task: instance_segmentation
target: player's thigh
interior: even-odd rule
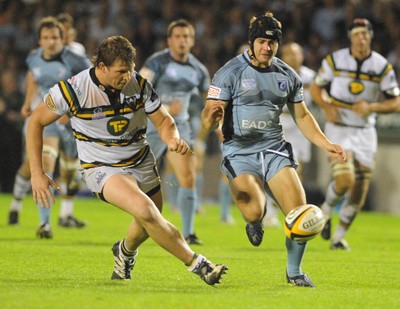
[[[158,215],[159,211],[152,200],[143,192],[141,190],[135,178],[130,175],[114,174],[108,178],[103,187],[103,196],[106,201],[131,214],[140,221],[144,220],[148,221],[154,218]]]
[[[302,205],[306,204],[306,198],[304,190],[299,178],[294,168],[287,166],[283,168],[268,181],[268,185],[271,192],[280,206],[282,210],[285,215],[291,210],[296,207]]]
[[[265,195],[262,182],[258,176],[250,174],[241,174],[233,179],[230,183],[230,187],[233,199],[235,203],[240,209],[242,212],[247,211],[246,207],[251,207],[253,211],[261,212],[262,214],[266,202]]]
[[[153,201],[156,206],[160,211],[161,213],[163,206],[163,196],[161,188],[159,188],[159,190],[153,194],[148,196],[151,197],[149,198]]]
[[[181,186],[188,188],[193,188],[195,183],[196,165],[196,158],[193,153],[189,152],[187,154],[183,155],[175,152],[167,151],[166,157],[168,161],[172,167],[179,182]]]

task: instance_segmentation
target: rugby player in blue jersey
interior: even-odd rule
[[[63,39],[65,35],[63,25],[54,17],[41,18],[38,29],[38,38],[39,48],[32,50],[26,60],[28,71],[26,75],[26,96],[20,113],[26,118],[25,130],[31,114],[44,94],[57,82],[69,77],[91,66],[90,59],[84,55],[79,55],[73,52],[64,45]],[[78,220],[73,214],[73,197],[79,189],[79,174],[77,173],[78,163],[76,146],[68,120],[65,116],[64,123],[58,122],[47,127],[44,132],[44,144],[43,148],[44,160],[44,167],[47,174],[53,175],[57,159],[59,159],[61,175],[64,181],[62,187],[63,198],[61,202],[59,224],[65,227],[85,227],[85,222]],[[22,208],[22,200],[30,189],[29,157],[25,156],[24,160],[17,173],[15,178],[13,192],[13,199],[10,206],[9,224],[19,224],[19,214]],[[36,235],[41,238],[52,238],[53,234],[50,224],[50,209],[39,207],[40,223]]]
[[[190,51],[194,44],[195,29],[187,20],[181,19],[170,23],[167,30],[167,48],[152,55],[146,60],[140,74],[152,82],[164,105],[174,118],[181,136],[190,146],[194,146],[189,119],[189,106],[196,103],[192,98],[205,98],[209,85],[209,73],[205,67]],[[168,150],[166,146],[160,139],[154,126],[150,122],[147,133],[148,141],[158,162],[165,157],[172,168],[179,183],[179,187],[176,199],[177,205],[181,213],[183,234],[189,244],[203,244],[196,235],[194,229],[195,214],[197,206],[198,194],[196,187],[196,168],[199,162],[194,153],[188,152],[184,157]]]
[[[297,165],[290,143],[285,141],[280,118],[284,105],[288,108],[300,130],[310,141],[341,162],[345,161],[345,154],[341,146],[330,142],[322,132],[314,118],[307,108],[304,101],[303,86],[300,78],[291,67],[276,57],[282,34],[281,23],[268,11],[265,15],[251,18],[249,28],[249,39],[250,49],[227,62],[214,76],[209,89],[205,108],[202,113],[202,123],[205,129],[212,130],[218,128],[221,122],[223,136],[221,169],[229,179],[232,196],[246,223],[246,231],[250,242],[255,246],[260,246],[264,234],[262,220],[266,210],[266,191],[277,203],[285,216],[294,208],[307,203],[304,190],[295,169]],[[286,245],[288,256],[286,271],[287,282],[296,286],[316,287],[302,270],[301,266],[307,243],[300,243],[286,238]]]

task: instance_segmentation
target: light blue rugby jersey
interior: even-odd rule
[[[235,57],[218,70],[211,83],[207,98],[228,101],[225,111],[224,121],[222,129],[224,138],[223,149],[224,155],[252,153],[269,149],[280,149],[284,141],[282,127],[279,117],[285,104],[301,103],[304,99],[302,82],[296,72],[280,59],[274,57],[269,68],[264,69],[253,66],[246,52]]]
[[[155,53],[145,61],[144,67],[149,69],[155,74],[150,81],[153,85],[163,104],[167,105],[175,99],[181,100],[183,106],[182,111],[179,115],[175,115],[174,119],[178,124],[188,122],[189,118],[188,110],[191,98],[207,91],[210,83],[209,73],[203,64],[194,56],[190,54],[187,63],[180,63],[175,61],[170,54],[169,49],[165,49]],[[148,132],[156,131],[151,122],[148,126]]]
[[[43,52],[42,47],[31,51],[26,60],[29,69],[33,75],[40,88],[40,96],[43,97],[49,90],[53,86],[61,80],[65,80],[90,67],[92,62],[85,56],[79,55],[64,47],[61,53],[51,60],[45,60],[42,56]]]

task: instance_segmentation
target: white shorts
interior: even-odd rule
[[[290,114],[282,114],[280,117],[284,135],[285,140],[292,144],[293,152],[296,157],[298,161],[306,163],[311,161],[311,142],[305,137],[297,126]]]
[[[89,190],[96,196],[101,197],[103,188],[108,179],[113,175],[119,174],[124,175],[130,175],[136,179],[141,190],[146,194],[160,186],[160,179],[153,154],[151,151],[140,165],[133,167],[119,167],[103,166],[87,169],[80,168],[80,172]]]
[[[329,122],[327,122],[325,126],[325,135],[334,143],[340,144],[344,149],[344,150],[353,154],[354,159],[363,165],[372,169],[375,163],[375,157],[377,150],[377,133],[375,127],[363,128],[359,128],[344,126],[337,125]]]

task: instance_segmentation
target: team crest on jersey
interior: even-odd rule
[[[241,84],[242,88],[247,89],[255,89],[257,85],[255,80],[253,79],[243,79],[241,82]]]
[[[98,119],[102,119],[106,117],[106,113],[104,113],[101,107],[99,107],[94,109],[92,119],[94,120]]]
[[[56,110],[56,106],[51,96],[52,95],[48,95],[45,100],[45,104],[50,110],[54,111]]]
[[[122,116],[117,116],[110,119],[107,124],[107,129],[110,134],[114,136],[119,136],[123,134],[127,129],[130,121],[126,118]]]
[[[210,86],[208,91],[208,95],[206,95],[210,98],[220,99],[219,98],[221,93],[221,89],[217,87],[213,86]]]
[[[166,75],[172,77],[177,77],[178,75],[177,70],[173,67],[169,66],[168,68],[167,66]]]
[[[356,95],[361,93],[365,88],[364,84],[360,81],[351,81],[348,86],[349,92]]]
[[[139,100],[140,96],[140,94],[136,94],[133,96],[125,98],[124,103],[128,104],[132,109],[132,110],[136,111],[144,106],[144,102],[141,100]]]
[[[288,87],[288,85],[287,80],[278,80],[278,86],[281,91],[286,91]]]

